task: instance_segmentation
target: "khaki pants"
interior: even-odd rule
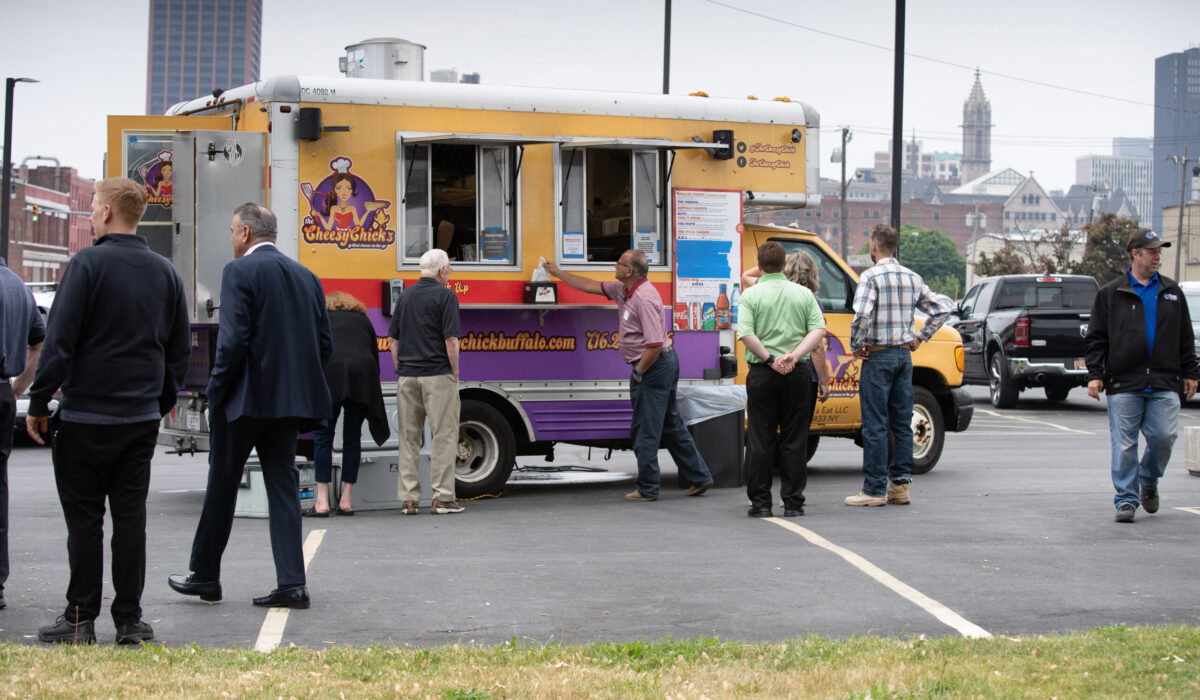
[[[444,502],[455,501],[455,466],[460,420],[460,402],[457,383],[451,374],[416,377],[399,377],[397,385],[397,399],[399,434],[399,471],[398,498],[402,501],[418,501],[420,497],[418,466],[423,426],[428,418],[432,435],[431,452],[431,488],[434,499]]]

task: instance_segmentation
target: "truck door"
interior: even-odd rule
[[[229,225],[234,208],[246,202],[266,202],[265,134],[253,132],[197,130],[190,131],[123,132],[123,169],[127,177],[146,184],[150,202],[137,232],[147,238],[152,249],[170,259],[183,277],[187,294],[191,323],[196,324],[217,324],[221,275],[224,265],[232,259]]]
[[[983,323],[992,301],[996,285],[994,281],[983,281],[971,289],[960,304],[958,318],[954,318],[953,327],[961,334],[964,351],[964,378],[982,380],[987,378],[987,371],[984,353],[986,342],[986,329]]]

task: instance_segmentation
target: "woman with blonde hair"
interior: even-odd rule
[[[389,438],[390,431],[381,391],[379,348],[376,331],[366,315],[365,305],[351,294],[335,291],[325,295],[332,335],[333,352],[325,368],[326,379],[332,396],[333,410],[327,428],[317,430],[314,437],[315,478],[317,483],[315,507],[304,514],[314,517],[328,517],[331,511],[332,452],[337,420],[343,411],[343,442],[340,498],[336,510],[341,515],[354,515],[351,493],[356,482],[361,459],[361,430],[364,419],[368,421],[371,434],[377,444],[381,445]]]

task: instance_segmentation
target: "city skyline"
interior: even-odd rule
[[[1148,7],[1138,16],[1156,31],[1115,35],[1113,17],[1126,6],[1118,2],[1010,3],[986,16],[964,13],[958,4],[938,1],[907,7],[904,139],[922,141],[927,151],[962,152],[962,108],[978,70],[992,110],[992,169],[1013,168],[1036,177],[1047,189],[1067,189],[1074,183],[1076,157],[1111,152],[1114,137],[1152,137],[1154,124],[1154,60],[1186,49],[1199,40],[1200,8],[1174,0]],[[479,71],[487,84],[566,87],[643,92],[661,92],[662,6],[615,0],[598,13],[590,3],[566,4],[534,0],[515,10],[478,2],[458,2],[433,8],[422,3],[362,1],[345,13],[324,13],[320,2],[264,0],[261,77],[287,73],[335,77],[344,46],[375,36],[397,36],[427,45],[426,67]],[[684,94],[697,90],[732,98],[785,96],[811,104],[821,113],[822,175],[836,177],[837,166],[828,161],[842,125],[855,133],[847,151],[848,170],[872,167],[875,151],[886,149],[891,131],[893,3],[869,2],[870,11],[763,0],[675,0],[673,4],[671,93]],[[143,113],[146,86],[148,3],[138,2],[119,15],[93,4],[53,1],[10,7],[0,53],[8,75],[38,78],[41,84],[18,86],[15,104],[13,160],[29,155],[53,155],[91,178],[100,176],[106,115]],[[54,51],[37,48],[35,38],[19,30],[44,14],[61,14]],[[106,60],[98,71],[80,71],[83,50],[102,37]],[[62,124],[69,113],[71,128],[54,131],[45,125]],[[470,23],[447,20],[466,13]],[[612,35],[613,42],[582,39]]]

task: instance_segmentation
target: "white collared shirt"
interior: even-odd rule
[[[275,246],[276,244],[271,241],[261,241],[249,247],[243,255],[249,255],[257,249],[263,246]]]

